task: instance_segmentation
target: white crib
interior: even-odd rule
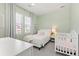
[[[61,33],[57,34],[57,36],[55,40],[55,51],[61,53],[68,55],[74,56],[78,56],[78,34],[76,32],[73,32],[69,33]]]

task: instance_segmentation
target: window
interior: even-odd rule
[[[30,30],[31,30],[31,17],[28,16],[24,16],[22,14],[16,12],[16,34],[21,34],[21,32],[23,30],[22,28],[23,28],[22,26],[24,25],[25,26],[24,29],[25,29],[25,33],[30,33]],[[25,18],[23,19],[23,17]],[[24,21],[23,21],[24,20]],[[23,23],[22,23],[23,22]]]
[[[25,16],[25,33],[29,33],[31,29],[31,17]]]
[[[16,34],[21,34],[22,26],[22,21],[23,17],[22,14],[18,13],[16,13]]]

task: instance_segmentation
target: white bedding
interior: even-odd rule
[[[25,41],[33,43],[35,46],[40,47],[45,45],[45,43],[46,43],[51,39],[47,36],[43,36],[35,35],[28,35],[30,36],[26,36],[24,39]]]
[[[29,35],[25,36],[23,40],[34,44],[34,46],[39,47],[43,46],[50,40],[50,36],[47,34],[40,33],[42,34],[39,33],[34,35]]]

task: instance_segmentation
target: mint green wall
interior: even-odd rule
[[[66,7],[60,8],[57,10],[51,13],[45,14],[47,15],[38,16],[38,20],[36,21],[38,21],[38,25],[39,29],[46,28],[51,28],[53,24],[54,25],[58,26],[59,31],[62,32],[69,32],[70,30],[70,5],[68,4],[66,5],[64,6]]]
[[[31,29],[32,27],[31,31],[33,32],[31,32],[32,34],[36,32],[35,26],[37,25],[37,15],[33,14],[32,15],[32,25]]]
[[[77,4],[72,4],[71,9],[71,30],[75,30],[78,34],[79,32],[79,4],[75,3]]]
[[[76,3],[76,4],[73,4],[71,5],[71,30],[75,30],[76,32],[79,33],[79,3],[78,4]],[[78,40],[78,53],[79,53],[79,40]],[[79,54],[78,55],[79,55]]]

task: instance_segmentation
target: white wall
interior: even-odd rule
[[[70,6],[69,5],[65,5],[65,7],[61,8],[60,8],[57,10],[51,13],[45,14],[47,15],[38,16],[38,21],[37,19],[38,23],[39,29],[46,28],[51,28],[53,24],[54,25],[58,26],[59,31],[62,32],[69,32],[70,30]]]
[[[79,4],[75,3],[77,4],[72,4],[71,7],[71,30],[75,30],[78,34],[79,32]]]
[[[79,22],[78,24],[79,20],[79,4],[75,3],[77,4],[72,4],[70,8],[70,5],[67,5],[63,8],[61,8],[51,13],[45,14],[47,15],[38,16],[38,19],[36,15],[32,14],[33,20],[32,19],[33,23],[32,22],[33,26],[36,26],[37,25],[39,29],[46,28],[51,28],[53,24],[54,25],[57,25],[59,30],[62,32],[69,32],[71,30],[76,30],[79,34],[79,26],[78,28]],[[10,4],[0,4],[0,8],[1,6],[0,11],[0,15],[3,14],[1,15],[6,15],[4,14],[5,12],[7,17],[4,16],[2,16],[6,18],[6,20],[4,20],[3,18],[3,22],[2,21],[2,20],[0,20],[1,23],[0,24],[2,23],[5,22],[6,21],[5,25],[1,25],[2,27],[6,25],[6,29],[4,30],[5,29],[1,30],[0,28],[0,35],[1,33],[4,35],[1,36],[4,36],[5,33],[6,35],[7,36],[9,36],[10,32],[10,28],[9,25],[10,27],[9,21],[10,23],[9,14],[9,10],[10,12],[9,5]],[[29,13],[31,12],[27,12],[27,14]],[[33,28],[35,31],[34,27]],[[4,9],[5,7],[5,11]],[[6,32],[4,33],[2,32]],[[0,18],[1,19],[1,16]]]
[[[33,14],[32,15],[32,30],[31,28],[32,33],[36,33],[36,29],[37,21],[37,16]]]
[[[75,30],[79,34],[79,3],[78,4],[76,3],[76,4],[73,4],[71,5],[71,30]],[[79,39],[78,39],[78,53],[79,53]],[[79,54],[78,55],[79,55]]]

